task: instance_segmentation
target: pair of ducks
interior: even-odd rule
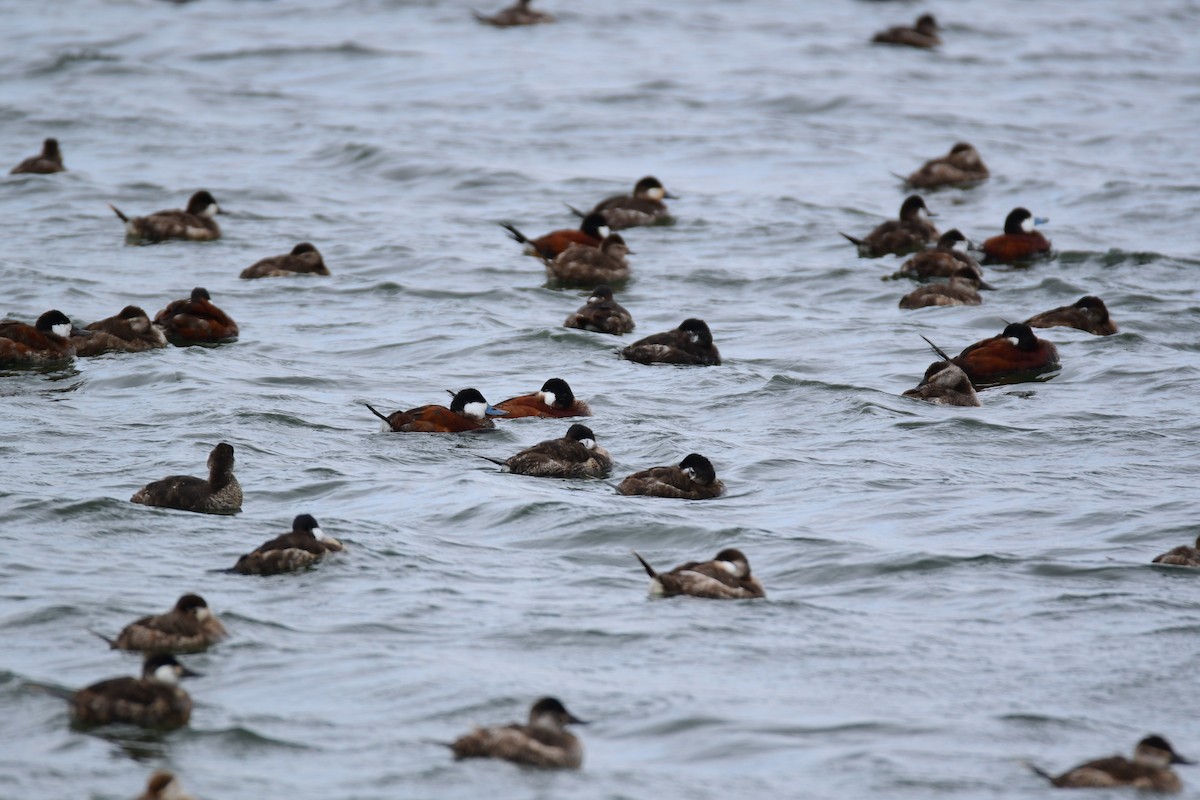
[[[569,384],[561,378],[553,378],[546,381],[538,392],[511,398],[493,407],[477,389],[469,388],[454,392],[450,407],[433,404],[406,410],[399,410],[386,415],[369,404],[365,404],[370,411],[384,422],[386,430],[396,432],[456,433],[495,428],[492,417],[522,418],[527,417],[560,418],[579,416],[591,416],[591,410],[585,402],[576,398]]]

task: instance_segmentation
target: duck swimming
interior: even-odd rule
[[[664,363],[695,365],[721,365],[720,353],[713,343],[712,335],[704,320],[689,318],[673,330],[648,336],[628,346],[621,351],[621,357],[641,364]]]
[[[939,235],[937,229],[928,219],[928,210],[923,199],[917,195],[910,195],[902,204],[898,219],[885,221],[861,239],[842,233],[843,237],[855,244],[861,257],[877,258],[889,254],[903,255],[922,248],[937,239]]]
[[[578,230],[563,229],[557,230],[535,239],[529,239],[515,227],[507,223],[500,223],[514,240],[525,245],[524,254],[552,261],[574,243],[595,248],[609,235],[610,229],[604,217],[600,214],[590,213],[584,217]]]
[[[1181,545],[1152,559],[1152,563],[1191,567],[1200,567],[1200,537],[1198,537],[1195,546]]]
[[[136,306],[128,305],[117,315],[88,324],[80,335],[70,337],[77,356],[90,357],[110,352],[138,352],[151,349],[165,348],[168,343],[163,328],[153,324],[144,310]]]
[[[244,269],[239,277],[243,279],[251,279],[309,274],[326,276],[330,275],[320,252],[311,243],[303,242],[295,246],[289,253],[265,258]]]
[[[487,459],[502,466],[504,471],[527,476],[561,478],[593,478],[604,477],[611,471],[612,461],[610,454],[596,443],[594,434],[589,427],[579,424],[573,424],[562,438],[544,441],[524,450],[505,460]]]
[[[209,474],[208,480],[189,476],[171,476],[151,483],[136,492],[131,498],[131,502],[147,505],[201,513],[230,514],[240,512],[243,495],[241,487],[233,473],[234,461],[234,448],[223,441],[211,451],[207,463]]]
[[[591,286],[622,282],[630,278],[630,269],[626,256],[631,252],[620,234],[612,233],[604,238],[598,247],[574,243],[569,246],[553,259],[545,261],[547,277],[566,285]]]
[[[943,351],[927,339],[926,340],[940,357],[959,366],[977,389],[989,386],[1037,380],[1041,375],[1058,370],[1061,366],[1055,344],[1037,337],[1029,326],[1023,323],[1010,323],[999,335],[974,343],[963,350],[957,357],[951,358]]]
[[[490,16],[486,16],[475,11],[472,12],[475,18],[480,22],[497,27],[507,27],[551,23],[555,22],[555,18],[551,14],[531,9],[530,6],[531,0],[518,0],[515,4],[500,11]]]
[[[57,139],[53,138],[44,139],[42,153],[25,159],[11,170],[9,174],[50,174],[65,171],[63,160]]]
[[[148,653],[191,653],[204,651],[211,645],[227,637],[227,630],[212,612],[203,598],[195,594],[184,594],[172,609],[165,613],[141,618],[125,627],[115,639],[104,639],[110,643],[110,648]]]
[[[126,723],[148,728],[167,730],[178,728],[188,724],[192,707],[192,699],[178,684],[179,679],[198,675],[182,665],[170,654],[156,654],[145,658],[141,678],[119,677],[93,684],[70,695],[70,712],[73,722],[80,725],[95,726],[113,723]]]
[[[991,289],[983,281],[982,271],[977,262],[969,253],[970,241],[957,229],[951,229],[940,237],[935,248],[918,252],[902,264],[893,277],[911,278],[922,281],[938,278],[949,278],[964,267],[971,269],[981,284],[980,288]]]
[[[250,553],[239,558],[232,571],[243,574],[272,575],[304,569],[320,560],[328,553],[343,551],[343,545],[337,540],[324,534],[314,517],[308,514],[301,514],[294,519],[291,531],[266,542]]]
[[[389,415],[384,415],[369,404],[365,404],[370,411],[382,420],[391,432],[426,432],[453,433],[495,428],[494,422],[489,417],[506,415],[508,412],[492,407],[478,390],[471,388],[457,392],[449,408],[436,405],[427,405],[405,411],[396,411]]]
[[[683,499],[706,499],[718,497],[724,491],[724,485],[717,477],[711,462],[703,456],[693,453],[684,458],[678,466],[667,466],[655,467],[635,473],[627,477],[618,485],[617,492],[623,495],[639,495]]]
[[[951,276],[948,282],[924,284],[902,297],[898,304],[901,309],[916,309],[933,306],[950,306],[979,305],[983,302],[979,292],[981,285],[976,272],[968,267],[960,267],[958,271]]]
[[[188,795],[175,775],[167,770],[157,770],[149,779],[146,790],[137,800],[196,800],[192,796]]]
[[[83,331],[77,331],[67,316],[57,309],[43,313],[33,325],[13,320],[0,320],[0,369],[27,368],[51,366],[68,361],[74,356],[75,351],[69,337],[76,333],[83,335]]]
[[[636,183],[631,195],[619,195],[610,197],[597,203],[592,212],[602,214],[613,230],[620,230],[632,227],[654,225],[671,221],[669,210],[663,199],[678,199],[669,193],[658,179],[652,176],[646,176]],[[586,215],[572,208],[581,218]]]
[[[941,41],[938,35],[938,25],[933,15],[929,14],[922,14],[916,21],[914,27],[900,26],[893,27],[874,35],[872,42],[879,43],[908,46],[917,48],[928,49],[941,45]]]
[[[740,550],[730,548],[720,551],[711,561],[685,563],[666,573],[659,573],[635,551],[634,554],[650,577],[650,595],[668,597],[682,595],[713,599],[742,599],[765,598],[765,591],[758,579],[752,576],[747,558]]]
[[[977,407],[981,406],[976,392],[965,372],[957,365],[947,361],[938,361],[928,367],[923,378],[917,387],[904,391],[902,395],[934,404],[969,407]]]
[[[1026,321],[1027,325],[1040,328],[1059,327],[1072,327],[1095,335],[1106,336],[1116,334],[1119,329],[1111,319],[1107,308],[1103,300],[1094,296],[1084,296],[1073,304],[1057,308],[1038,314]]]
[[[497,404],[496,408],[505,413],[507,419],[534,417],[561,418],[583,416],[591,416],[590,407],[584,402],[576,398],[570,386],[560,378],[551,378],[544,383],[539,391],[532,394],[514,397]]]
[[[1102,788],[1125,787],[1162,792],[1179,792],[1182,787],[1181,781],[1171,768],[1171,764],[1191,764],[1195,763],[1178,755],[1164,737],[1152,735],[1144,738],[1137,744],[1132,761],[1119,755],[1092,761],[1082,764],[1056,777],[1034,766],[1029,765],[1034,772],[1058,788]]]
[[[957,142],[951,149],[947,155],[929,160],[905,179],[907,186],[916,189],[934,189],[949,186],[968,186],[980,183],[988,178],[990,173],[974,146],[965,142]]]
[[[202,287],[195,287],[188,299],[177,300],[170,303],[155,316],[154,323],[162,327],[168,341],[177,346],[187,346],[201,344],[216,344],[236,342],[240,331],[236,322],[212,302],[209,292]]]
[[[612,288],[602,284],[593,290],[585,305],[568,317],[564,323],[566,327],[616,335],[632,332],[635,325],[630,313],[614,299]]]
[[[213,216],[223,213],[210,192],[202,190],[191,195],[186,210],[173,209],[160,211],[144,217],[128,217],[113,204],[108,205],[125,224],[127,238],[145,240],[153,243],[171,239],[195,241],[211,241],[220,238],[221,231]]]
[[[567,724],[587,724],[572,715],[557,698],[545,697],[535,702],[530,711],[528,725],[513,724],[501,727],[477,728],[449,745],[456,759],[477,758],[497,758],[532,767],[577,769],[581,766],[583,753],[582,746],[577,737],[564,729]]]
[[[991,237],[984,241],[982,247],[985,254],[985,261],[995,263],[1007,263],[1027,261],[1051,252],[1051,242],[1034,227],[1048,220],[1034,217],[1026,208],[1018,207],[1011,211],[1005,221],[1003,234]]]

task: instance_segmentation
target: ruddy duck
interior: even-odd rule
[[[533,767],[578,769],[582,764],[583,748],[577,737],[565,730],[567,724],[587,724],[572,715],[558,699],[546,697],[537,701],[530,709],[528,725],[513,724],[501,727],[477,728],[449,745],[456,759],[477,758],[498,758]]]
[[[981,405],[975,390],[965,372],[959,366],[947,361],[938,361],[928,367],[923,378],[917,387],[904,391],[903,396],[922,400],[934,404],[968,407],[977,407]]]
[[[1153,559],[1151,563],[1191,567],[1200,567],[1200,537],[1197,538],[1196,546],[1181,545]]]
[[[478,21],[497,27],[507,27],[551,23],[555,22],[555,18],[551,14],[531,9],[530,4],[531,0],[518,0],[515,4],[502,10],[491,16],[486,16],[475,11],[471,11]]]
[[[173,609],[163,614],[144,617],[126,626],[115,639],[107,639],[111,649],[138,651],[146,653],[191,653],[203,651],[213,644],[228,636],[227,630],[212,612],[203,598],[195,594],[186,594],[179,598]]]
[[[979,292],[981,284],[975,271],[968,267],[962,266],[951,276],[948,282],[924,284],[902,297],[898,304],[901,309],[915,309],[933,306],[948,306],[979,305],[983,302]]]
[[[134,352],[167,347],[167,340],[162,327],[152,324],[146,312],[139,307],[130,305],[126,307],[117,315],[94,322],[85,327],[86,335],[72,336],[71,342],[77,356],[88,357],[110,352]]]
[[[841,233],[844,237],[856,245],[860,256],[874,258],[889,254],[903,255],[922,248],[937,239],[939,234],[936,228],[927,218],[929,212],[923,199],[917,195],[911,195],[902,203],[898,220],[889,220],[879,225],[864,238],[860,239]]]
[[[195,287],[188,299],[173,301],[155,315],[154,323],[163,327],[167,340],[178,347],[199,344],[215,344],[236,342],[239,335],[238,324],[223,311],[212,303],[210,293],[202,287]]]
[[[302,274],[310,274],[326,276],[330,274],[319,251],[310,243],[305,242],[296,245],[290,253],[262,259],[242,271],[239,277],[245,279],[288,276]]]
[[[545,260],[547,277],[567,285],[594,286],[601,284],[623,282],[629,278],[631,271],[625,255],[632,253],[619,233],[612,233],[605,237],[598,247],[578,244],[572,244],[552,260]]]
[[[195,800],[192,796],[187,794],[174,774],[165,770],[157,770],[149,779],[146,790],[137,800]]]
[[[469,388],[457,392],[449,408],[437,405],[427,405],[405,411],[399,410],[386,416],[368,404],[367,408],[385,423],[385,428],[395,432],[426,432],[453,433],[494,428],[494,423],[489,417],[502,416],[508,413],[490,405],[478,390]]]
[[[23,368],[49,366],[71,359],[75,352],[69,337],[76,332],[69,318],[59,310],[50,310],[41,315],[34,325],[12,320],[0,320],[0,368]]]
[[[746,557],[739,549],[723,549],[711,561],[685,563],[666,573],[658,573],[639,553],[633,552],[650,577],[650,595],[668,597],[682,595],[713,599],[742,599],[765,598],[765,591],[761,583],[752,574]]]
[[[1191,764],[1195,763],[1178,755],[1164,737],[1152,735],[1141,740],[1135,748],[1133,761],[1119,755],[1084,763],[1056,777],[1030,764],[1031,770],[1060,788],[1103,788],[1126,787],[1163,792],[1178,792],[1182,787],[1181,781],[1171,768],[1171,764]]]
[[[219,239],[221,232],[214,216],[222,211],[209,191],[200,190],[192,195],[185,210],[173,209],[160,211],[144,217],[128,217],[113,204],[108,205],[126,225],[127,238],[158,242],[170,239],[178,239],[194,241],[209,241]]]
[[[584,217],[578,230],[565,229],[554,231],[531,241],[515,227],[507,223],[500,223],[514,240],[525,245],[524,254],[540,257],[545,260],[553,260],[571,245],[576,244],[592,247],[599,247],[601,243],[610,233],[609,227],[604,217],[600,214],[592,213]]]
[[[601,284],[593,290],[585,305],[581,307],[566,319],[563,326],[590,331],[618,335],[633,331],[635,325],[630,313],[614,299],[611,287]]]
[[[970,268],[981,284],[980,288],[989,289],[993,287],[983,284],[982,272],[977,262],[968,252],[972,243],[957,229],[951,229],[940,237],[935,248],[919,252],[903,263],[900,269],[894,276],[914,279],[922,281],[938,278],[949,278],[964,267]]]
[[[678,466],[667,466],[655,467],[635,473],[625,478],[616,489],[621,495],[639,495],[685,499],[705,499],[717,497],[723,492],[724,485],[717,477],[711,462],[703,456],[693,453],[684,458]]]
[[[44,139],[42,153],[25,159],[11,170],[9,174],[49,174],[66,171],[57,139],[53,138]]]
[[[960,142],[955,144],[946,156],[931,159],[905,179],[908,186],[917,189],[933,189],[948,186],[967,186],[979,183],[987,179],[990,173],[975,148],[970,143]]]
[[[967,347],[956,358],[952,358],[926,338],[938,356],[959,366],[977,389],[996,385],[1036,380],[1040,375],[1058,370],[1061,366],[1055,345],[1046,340],[1036,337],[1029,326],[1023,323],[1009,323],[1001,334],[975,343]]]
[[[170,654],[157,654],[146,657],[143,665],[142,678],[122,677],[102,681],[75,692],[70,698],[70,713],[74,723],[88,726],[115,723],[127,723],[143,727],[167,730],[182,727],[188,723],[193,703],[188,694],[178,686],[178,679],[198,675],[182,665]]]
[[[295,516],[291,531],[266,542],[250,553],[240,557],[233,568],[234,572],[245,574],[272,575],[304,569],[321,559],[328,553],[343,551],[343,545],[337,540],[324,534],[314,517],[308,514]]]
[[[209,476],[207,480],[190,476],[171,476],[151,483],[136,492],[131,498],[131,502],[154,506],[202,513],[229,514],[240,512],[244,493],[233,473],[234,463],[234,448],[223,441],[212,450],[208,459]]]
[[[938,35],[938,24],[932,14],[924,14],[916,20],[914,27],[900,26],[893,27],[875,34],[872,41],[878,43],[907,46],[925,49],[934,48],[942,43]]]
[[[669,193],[658,179],[652,176],[647,176],[638,181],[631,195],[619,195],[610,197],[596,204],[592,212],[602,214],[612,229],[617,230],[640,226],[648,226],[672,221],[664,199],[679,199]],[[582,218],[582,213],[575,211]]]
[[[1006,219],[1003,234],[989,238],[982,243],[986,262],[1006,263],[1025,261],[1049,253],[1051,249],[1051,242],[1043,235],[1034,229],[1035,225],[1042,224],[1048,220],[1034,217],[1027,209],[1019,207],[1009,213]]]
[[[1106,336],[1118,333],[1118,326],[1111,321],[1108,310],[1102,299],[1094,296],[1085,296],[1071,305],[1057,308],[1038,314],[1026,321],[1030,327],[1046,328],[1059,326],[1075,328],[1096,335]]]
[[[677,329],[648,336],[624,348],[621,352],[623,358],[642,364],[661,363],[696,365],[721,365],[719,350],[714,345],[711,333],[706,323],[702,320],[691,318],[682,322]]]
[[[581,424],[573,424],[562,438],[544,441],[524,450],[505,460],[487,459],[502,466],[504,471],[527,476],[561,478],[593,478],[604,477],[611,471],[612,459],[608,451],[596,444],[595,436],[591,429]]]
[[[539,391],[532,394],[514,397],[497,404],[496,408],[504,412],[509,419],[527,417],[548,417],[559,418],[583,416],[591,416],[591,411],[587,404],[575,397],[569,385],[561,378],[551,378],[545,382]]]

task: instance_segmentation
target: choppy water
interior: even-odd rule
[[[967,1],[931,7],[946,28],[940,53],[868,47],[873,31],[914,19],[921,5],[855,2],[550,3],[560,25],[498,32],[472,22],[468,3],[369,0],[9,3],[0,28],[0,142],[6,169],[57,135],[70,173],[0,178],[0,314],[30,320],[53,306],[86,323],[135,302],[152,312],[200,284],[242,325],[237,345],[99,357],[64,372],[0,377],[0,797],[133,797],[155,766],[169,766],[202,798],[730,797],[1034,797],[1047,791],[1016,759],[1057,767],[1130,747],[1145,732],[1165,733],[1185,755],[1200,753],[1193,675],[1200,629],[1194,573],[1148,567],[1151,556],[1195,537],[1199,231],[1200,3]],[[585,206],[650,172],[680,196],[675,226],[628,231],[635,278],[620,296],[645,335],[702,315],[728,363],[716,369],[645,368],[615,358],[616,339],[558,328],[583,293],[553,289],[494,223],[509,219],[533,234],[572,224],[562,202]],[[977,145],[995,176],[980,188],[929,195],[940,225],[983,240],[1016,204],[1048,217],[1057,257],[1025,271],[991,269],[984,307],[899,312],[904,284],[880,281],[899,260],[861,261],[836,231],[862,233],[896,211],[905,193],[888,171],[906,173],[962,138]],[[476,385],[493,401],[535,389],[549,376],[564,376],[597,413],[590,423],[622,473],[707,453],[730,488],[724,499],[694,504],[617,497],[606,482],[559,482],[500,475],[474,453],[501,457],[565,430],[566,422],[524,420],[473,438],[383,435],[361,402],[398,408],[445,400],[444,389]],[[190,728],[161,737],[72,733],[62,702],[21,690],[25,680],[75,687],[138,668],[90,635],[167,608],[184,591],[200,591],[225,619],[233,639],[190,663],[196,708]],[[941,409],[899,398],[931,360],[919,332],[952,350],[1088,292],[1104,297],[1123,333],[1106,339],[1054,328],[1065,369],[1050,383],[986,391],[983,409]],[[489,762],[455,764],[429,740],[520,717],[540,694],[558,694],[588,725],[583,772],[544,775]],[[631,548],[667,567],[733,545],[745,550],[770,593],[767,603],[650,602]],[[136,487],[167,474],[198,473],[217,440],[235,444],[246,511],[230,519],[145,508],[126,502]],[[310,511],[350,552],[305,574],[262,579],[213,573]],[[179,205],[203,186],[228,210],[221,242],[128,248],[106,202],[136,214]],[[241,268],[305,239],[317,244],[334,274],[329,279],[238,281]]]

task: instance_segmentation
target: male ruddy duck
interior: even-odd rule
[[[234,448],[223,441],[211,451],[207,461],[209,476],[207,480],[190,476],[171,476],[151,483],[136,492],[131,498],[131,502],[154,506],[202,513],[227,514],[240,512],[244,493],[233,473],[234,463]]]
[[[616,489],[621,495],[639,495],[685,499],[705,499],[717,497],[723,492],[724,485],[717,477],[711,462],[703,456],[693,453],[684,458],[678,466],[665,466],[655,467],[635,473],[625,478]]]
[[[307,513],[295,517],[291,531],[266,542],[251,552],[239,558],[232,571],[244,574],[271,575],[300,570],[310,566],[331,552],[339,552],[343,550],[341,542],[324,534],[315,518]]]
[[[580,308],[566,319],[563,326],[596,332],[618,335],[630,332],[636,327],[630,313],[614,299],[612,289],[606,285],[600,285],[593,290],[585,305]]]
[[[524,253],[547,260],[553,260],[573,244],[577,244],[595,248],[599,247],[601,243],[610,233],[609,226],[601,214],[591,213],[584,217],[578,230],[557,230],[535,239],[529,239],[515,227],[507,223],[500,223],[514,240],[525,245]]]
[[[86,326],[82,335],[72,336],[71,342],[77,356],[88,357],[110,352],[136,352],[167,347],[167,340],[162,327],[153,324],[144,310],[139,307],[130,305],[126,307],[117,315],[94,322]]]
[[[1057,308],[1038,314],[1026,321],[1030,327],[1046,328],[1059,326],[1075,328],[1096,335],[1106,336],[1118,333],[1118,326],[1111,321],[1108,310],[1102,299],[1094,296],[1085,296],[1071,305]]]
[[[572,244],[552,260],[545,260],[547,277],[568,285],[593,286],[606,283],[620,283],[630,278],[630,268],[625,255],[632,253],[619,233],[611,233],[602,240],[599,247],[577,244]]]
[[[330,274],[319,251],[310,243],[305,242],[296,245],[290,253],[264,258],[243,270],[239,277],[245,279],[288,276],[302,274],[310,274],[326,276]]]
[[[1051,242],[1038,231],[1034,230],[1034,226],[1049,221],[1041,218],[1035,218],[1026,208],[1018,207],[1011,211],[1006,219],[1003,234],[991,237],[984,241],[983,247],[986,262],[1006,263],[1025,261],[1049,253],[1051,249]]]
[[[13,320],[0,320],[0,368],[22,368],[48,366],[71,359],[75,352],[70,338],[76,331],[68,317],[59,310],[44,312],[33,325]]]
[[[400,409],[386,416],[368,404],[364,405],[385,423],[386,428],[394,432],[426,432],[453,433],[495,428],[494,423],[489,417],[506,415],[508,412],[492,407],[478,390],[469,387],[456,393],[449,408],[437,405],[427,405],[405,411]]]
[[[908,186],[917,189],[933,189],[948,186],[966,186],[976,184],[987,179],[990,173],[975,148],[970,143],[960,142],[955,144],[946,156],[931,159],[905,179]]]
[[[478,21],[497,27],[507,27],[550,23],[555,22],[555,18],[551,14],[531,9],[530,4],[531,0],[518,0],[515,4],[500,11],[490,16],[483,15],[476,11],[471,11]]]
[[[658,573],[639,553],[633,552],[650,577],[650,595],[668,597],[682,595],[713,599],[742,599],[765,598],[765,591],[761,583],[751,574],[748,558],[739,550],[730,548],[721,551],[711,561],[685,563],[665,573]]]
[[[1200,536],[1197,541],[1195,546],[1182,545],[1174,548],[1166,553],[1160,555],[1153,559],[1151,563],[1157,563],[1169,565],[1192,567],[1200,567]]]
[[[560,378],[553,378],[546,381],[538,392],[509,399],[495,405],[510,419],[528,417],[546,417],[559,418],[583,416],[591,416],[591,411],[586,403],[576,398],[568,384]]]
[[[239,335],[238,324],[223,311],[212,303],[210,293],[204,287],[195,287],[188,299],[177,300],[170,303],[155,316],[154,323],[163,327],[168,341],[177,346],[186,346],[198,344],[236,343]]]
[[[979,305],[983,302],[979,292],[981,284],[975,271],[964,266],[954,273],[947,282],[922,285],[900,299],[899,304],[900,309],[915,309],[933,306],[948,306]]]
[[[181,665],[171,654],[157,654],[146,657],[143,665],[142,678],[122,677],[102,681],[75,692],[70,698],[70,711],[73,722],[82,725],[103,725],[113,723],[127,723],[143,727],[167,730],[182,727],[188,723],[192,707],[191,697],[177,685],[180,678],[199,675]]]
[[[1056,777],[1033,765],[1028,765],[1037,774],[1060,788],[1102,788],[1125,787],[1163,792],[1178,792],[1182,787],[1180,779],[1171,768],[1171,764],[1191,764],[1196,763],[1178,755],[1162,736],[1152,735],[1141,740],[1136,746],[1132,761],[1119,755],[1084,763]]]
[[[660,181],[651,175],[638,180],[631,195],[619,195],[610,197],[596,204],[592,212],[602,214],[614,231],[639,226],[648,226],[672,221],[664,199],[679,199],[667,191]],[[576,210],[571,209],[580,216],[585,216]]]
[[[874,258],[889,254],[903,255],[922,248],[937,239],[939,234],[936,228],[927,218],[929,212],[923,199],[917,195],[907,197],[901,207],[898,219],[886,221],[878,226],[865,237],[860,239],[841,233],[844,237],[856,245],[860,256]]]
[[[196,800],[192,796],[188,795],[175,775],[165,769],[154,772],[148,782],[146,790],[137,800]]]
[[[938,361],[928,367],[923,378],[917,387],[905,391],[901,395],[935,404],[969,407],[977,407],[981,405],[975,390],[965,372],[959,366],[947,361]]]
[[[603,477],[611,471],[612,460],[608,451],[596,444],[595,436],[591,429],[581,424],[573,424],[562,438],[544,441],[524,450],[505,460],[487,459],[502,466],[504,471],[528,476],[562,478],[594,478]]]
[[[126,225],[127,238],[158,242],[170,239],[178,239],[194,241],[210,241],[220,238],[221,232],[214,216],[222,211],[213,197],[208,191],[201,190],[193,194],[189,200],[186,210],[172,209],[160,211],[144,217],[128,217],[113,204],[108,205]]]
[[[581,765],[583,753],[582,746],[577,737],[565,730],[567,724],[587,724],[572,715],[558,699],[546,697],[537,701],[530,709],[528,725],[513,724],[501,727],[477,728],[449,745],[456,759],[477,758],[497,758],[533,767],[578,769]]]
[[[993,288],[983,283],[982,271],[974,258],[969,254],[970,242],[958,229],[951,229],[940,237],[935,248],[919,252],[903,263],[894,277],[904,277],[922,281],[938,278],[949,278],[964,267],[970,268],[981,284],[979,288],[988,289]]]
[[[103,637],[109,643],[111,649],[138,651],[149,653],[189,653],[200,652],[229,635],[227,630],[212,612],[203,598],[195,594],[186,594],[179,598],[173,609],[163,614],[143,617],[125,627],[114,640]]]
[[[66,171],[57,139],[53,138],[44,139],[42,153],[25,159],[11,170],[9,174],[49,174]]]
[[[642,364],[663,363],[694,365],[721,365],[720,353],[713,343],[712,335],[706,323],[702,320],[691,318],[686,320],[673,330],[648,336],[624,348],[621,352],[623,358]]]
[[[875,34],[872,41],[878,43],[909,46],[918,48],[929,49],[940,45],[941,41],[937,34],[939,29],[935,17],[930,14],[923,14],[916,21],[914,27],[900,26],[893,27]]]
[[[1031,328],[1023,323],[1009,323],[1001,334],[975,343],[967,347],[956,358],[952,358],[926,338],[938,356],[959,366],[966,374],[976,388],[1036,380],[1040,375],[1058,370],[1061,366],[1055,344],[1035,336]]]

